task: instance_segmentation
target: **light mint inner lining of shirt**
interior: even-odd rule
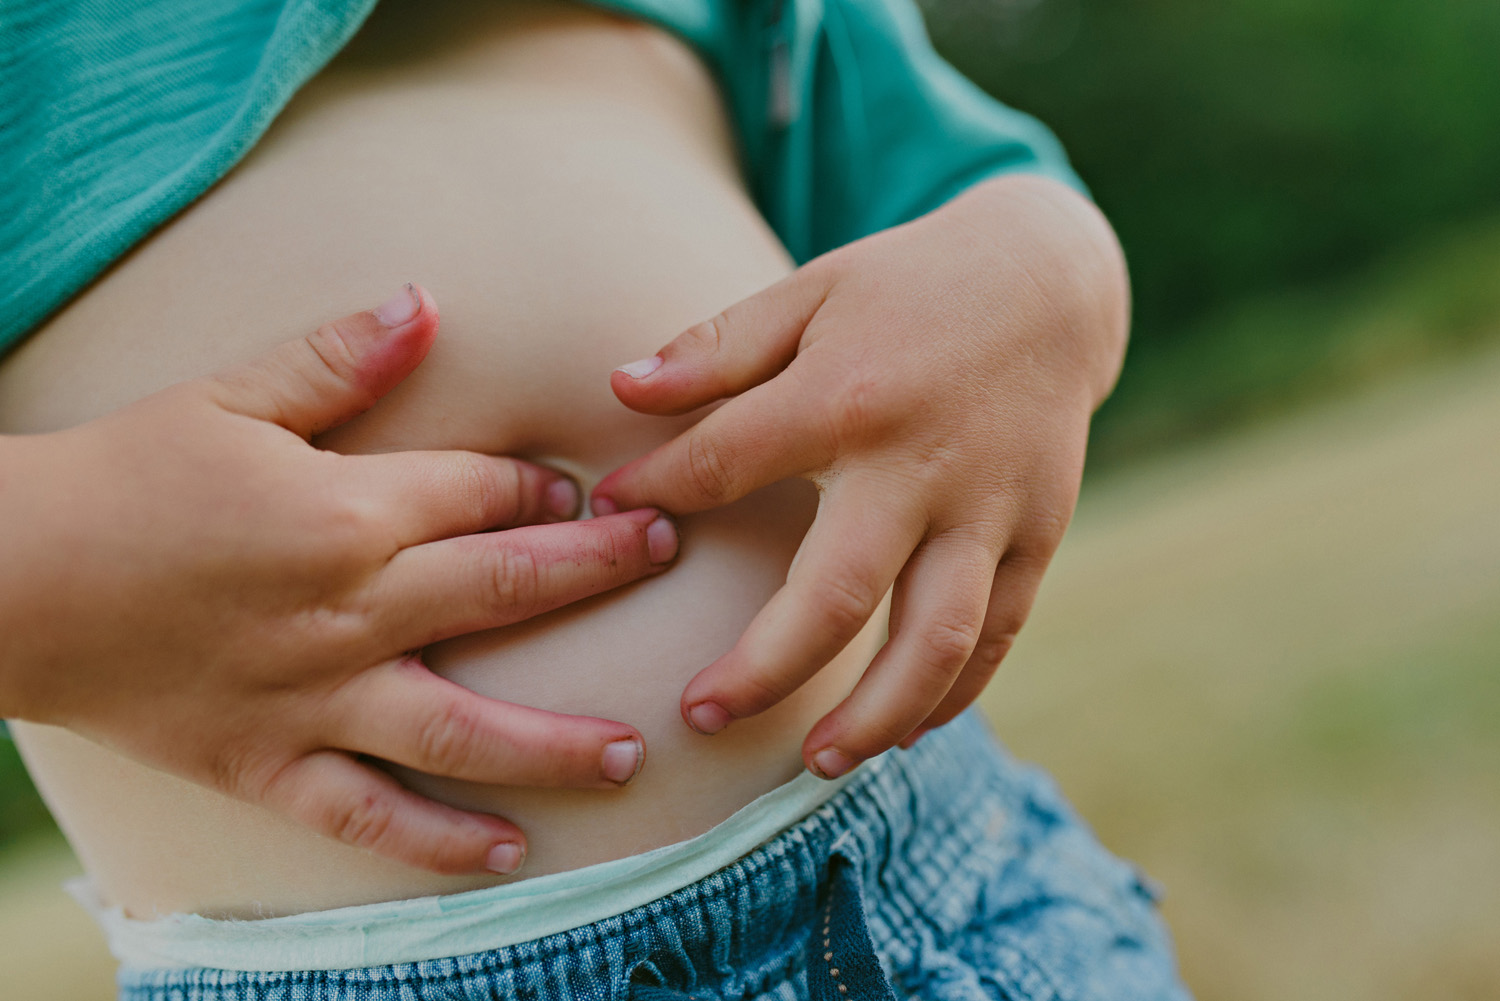
[[[824,781],[805,772],[748,804],[722,823],[696,838],[614,861],[474,891],[334,909],[259,920],[219,920],[179,913],[152,920],[135,920],[105,903],[87,878],[73,881],[67,888],[98,920],[117,959],[133,968],[200,968],[266,972],[353,969],[480,953],[541,938],[621,914],[682,889],[733,863],[816,811],[856,776],[871,776],[885,765],[884,756],[868,762],[839,780]]]

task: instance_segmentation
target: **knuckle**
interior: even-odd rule
[[[721,312],[713,317],[689,327],[682,335],[684,346],[694,353],[705,354],[716,354],[720,349],[723,342],[723,334],[727,326],[727,315]]]
[[[208,761],[208,778],[213,788],[233,797],[252,800],[260,798],[271,779],[262,778],[262,770],[255,765],[254,755],[246,752],[240,744],[236,743],[219,749]]]
[[[594,566],[602,568],[606,575],[613,575],[619,572],[632,572],[644,563],[647,543],[645,529],[625,523],[616,530],[603,532],[591,539],[588,548],[588,558]]]
[[[231,796],[241,795],[243,772],[232,754],[219,753],[213,756],[208,763],[208,773],[211,787]]]
[[[491,552],[486,576],[487,598],[492,610],[511,618],[529,618],[538,606],[541,584],[540,577],[541,571],[535,554],[526,546],[513,544],[496,548]]]
[[[388,843],[392,836],[396,822],[395,804],[388,797],[372,792],[365,792],[335,807],[330,816],[329,827],[331,833],[341,842],[372,850]]]
[[[283,760],[279,765],[271,766],[253,776],[241,775],[241,788],[237,790],[224,790],[248,801],[286,810],[299,816],[300,787],[303,783],[303,761],[299,759]]]
[[[732,463],[728,462],[722,447],[706,435],[699,434],[690,436],[687,447],[687,464],[691,481],[699,495],[711,503],[727,499],[734,495],[735,479]]]
[[[1072,506],[1047,508],[1034,514],[1028,532],[1023,533],[1013,544],[1010,558],[1014,561],[1022,561],[1038,564],[1034,569],[1043,570],[1060,545],[1070,524],[1073,512]]]
[[[1017,635],[1015,631],[980,636],[969,659],[989,671],[996,669],[1013,646]]]
[[[864,626],[879,601],[880,595],[875,594],[871,588],[863,582],[848,577],[834,577],[824,582],[815,592],[814,610],[830,634],[839,637],[851,636]]]
[[[824,404],[825,421],[835,441],[848,444],[879,440],[889,428],[888,408],[883,401],[885,395],[878,380],[871,375],[857,371],[851,371]]]
[[[298,538],[317,539],[316,555],[334,572],[351,575],[380,565],[394,555],[400,547],[387,517],[374,499],[350,494],[341,495],[331,492],[324,500],[301,512],[303,532]]]
[[[961,450],[949,438],[924,436],[909,445],[907,455],[912,474],[934,479],[951,475],[954,470],[961,468],[964,457]]]
[[[368,593],[357,593],[302,609],[289,622],[290,629],[303,644],[304,664],[311,665],[313,651],[324,654],[318,661],[319,674],[336,674],[336,664],[367,653],[373,636],[378,636],[381,623]],[[305,683],[307,674],[299,680]],[[288,685],[297,683],[289,680]]]
[[[461,454],[455,457],[454,482],[459,501],[471,515],[474,524],[486,524],[493,520],[508,520],[517,514],[522,485],[520,470],[512,463],[495,464],[476,454]]]
[[[358,370],[356,354],[338,323],[329,321],[304,338],[304,344],[332,376],[342,382],[353,382],[352,376]]]
[[[354,548],[363,548],[370,537],[380,533],[384,520],[371,502],[355,496],[338,496],[330,498],[326,510],[319,513],[331,539],[343,547]]]
[[[272,364],[266,358],[256,361],[220,370],[202,377],[201,384],[207,388],[212,396],[238,398],[248,395],[262,396],[262,372]],[[184,388],[191,384],[184,383],[169,388],[162,392],[182,392]]]
[[[456,777],[465,772],[473,762],[479,733],[479,722],[471,712],[458,704],[449,704],[423,722],[418,732],[416,751],[423,764],[423,770],[437,774]]]
[[[293,397],[310,386],[310,379],[301,360],[309,351],[304,341],[294,341],[250,362],[204,376],[201,384],[219,405],[235,410],[247,407],[274,423],[287,424]]]
[[[921,643],[926,655],[924,659],[936,668],[945,671],[956,670],[968,660],[979,641],[979,624],[957,616],[942,615],[929,622],[921,635]]]

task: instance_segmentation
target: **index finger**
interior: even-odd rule
[[[686,514],[723,506],[767,485],[826,466],[834,456],[832,440],[809,422],[807,403],[801,401],[794,369],[789,369],[774,380],[727,403],[672,440],[609,474],[593,489],[590,506],[596,515],[645,506],[657,507],[673,514]]]
[[[678,553],[676,525],[650,508],[618,515],[568,523],[525,527],[440,541],[404,549],[391,559],[368,598],[384,624],[385,635],[395,649],[414,649],[455,636],[515,623],[665,570]]]

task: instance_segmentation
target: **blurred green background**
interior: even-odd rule
[[[1124,242],[1136,282],[1133,345],[1120,388],[1098,416],[1081,510],[1028,629],[985,704],[1011,745],[1053,769],[1107,843],[1162,878],[1187,980],[1203,999],[1500,998],[1500,415],[1500,5],[1491,0],[1224,0],[925,0],[931,31],[946,56],[1001,99],[1036,113],[1059,132]],[[55,889],[72,864],[7,742],[0,744],[0,970],[19,997],[105,998],[110,965],[84,916]],[[28,987],[24,970],[42,967],[52,979]]]
[[[1500,71],[1500,5],[1486,0],[1229,0],[1211,4],[1169,0],[927,0],[930,27],[943,52],[973,80],[1054,126],[1121,236],[1134,278],[1135,318],[1132,352],[1119,392],[1098,417],[1092,460],[1097,470],[1441,353],[1468,347],[1485,335],[1500,308]]]

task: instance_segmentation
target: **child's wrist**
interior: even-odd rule
[[[1027,288],[1016,289],[1019,294],[1040,295],[1056,320],[1046,326],[1058,335],[1054,343],[1065,350],[1084,378],[1091,408],[1097,408],[1113,389],[1123,362],[1129,327],[1129,285],[1123,252],[1108,221],[1088,199],[1062,183],[1039,175],[1011,174],[983,181],[937,211],[972,231],[996,241],[1022,266]],[[1019,276],[1012,274],[1000,279],[1015,284]]]

